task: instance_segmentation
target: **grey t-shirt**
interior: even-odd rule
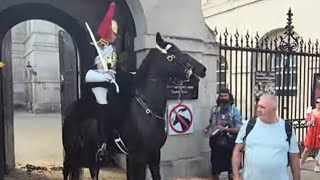
[[[243,180],[289,180],[289,175],[287,165],[288,160],[287,153],[299,153],[299,151],[294,130],[291,137],[290,146],[287,140],[286,142],[287,137],[285,129],[285,122],[281,119],[277,122],[272,124],[268,124],[263,122],[257,117],[257,121],[254,127],[248,135],[246,139],[245,146],[245,163],[243,175]],[[247,124],[246,124],[241,127],[235,143],[239,144],[243,143],[243,138],[245,135]]]

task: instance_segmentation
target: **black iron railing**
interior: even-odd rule
[[[311,40],[305,41],[294,32],[294,27],[292,24],[292,15],[291,8],[287,14],[287,23],[285,28],[268,33],[261,37],[257,32],[255,36],[250,36],[248,32],[244,35],[240,35],[237,30],[234,34],[229,33],[227,29],[222,33],[218,33],[217,28],[215,31],[217,42],[220,48],[219,60],[217,64],[217,91],[225,86],[229,88],[236,99],[235,103],[240,108],[243,119],[248,119],[254,115],[256,99],[263,93],[274,93],[278,98],[278,111],[279,117],[292,122],[295,126],[295,130],[299,143],[302,144],[307,129],[303,122],[305,118],[307,108],[314,104],[316,89],[314,85],[314,78],[320,71],[320,52],[318,40],[314,43]]]

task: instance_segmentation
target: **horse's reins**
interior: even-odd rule
[[[182,104],[183,100],[182,96],[183,92],[182,94],[183,81],[181,80],[179,84],[179,91],[178,100],[180,101],[179,104],[179,105]]]
[[[135,88],[135,97],[140,106],[144,109],[146,114],[149,115],[153,116],[156,119],[160,119],[165,121],[165,118],[158,115],[152,111],[152,110],[145,102],[141,97],[142,96]],[[184,68],[184,72],[186,73],[186,77],[189,79],[193,72],[192,71],[193,68],[191,64],[189,63],[187,63],[186,67],[185,65],[179,62],[175,61],[173,61],[176,57],[174,54],[168,55],[167,55],[166,59],[171,62],[171,61],[178,64]],[[165,47],[165,49],[157,45],[156,48],[163,54],[168,54],[168,50],[173,46],[170,44],[169,44]],[[178,99],[180,100],[179,104],[183,103],[182,94],[183,81],[180,81],[179,88],[179,94]]]
[[[162,117],[153,112],[152,110],[145,102],[141,97],[142,96],[137,90],[136,88],[135,90],[135,97],[140,106],[142,106],[142,107],[145,111],[146,114],[149,115],[153,116],[155,119],[159,118],[157,119],[165,120],[164,117]]]

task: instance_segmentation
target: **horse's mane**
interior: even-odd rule
[[[134,78],[134,82],[136,83],[133,83],[137,86],[138,85],[145,80],[147,72],[151,69],[148,68],[150,68],[151,60],[157,56],[156,51],[156,49],[151,49],[149,53],[147,55],[138,69]]]

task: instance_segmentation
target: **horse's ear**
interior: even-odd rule
[[[164,41],[159,32],[157,32],[156,37],[156,41],[157,45],[161,47],[161,48],[165,48],[167,43]]]

